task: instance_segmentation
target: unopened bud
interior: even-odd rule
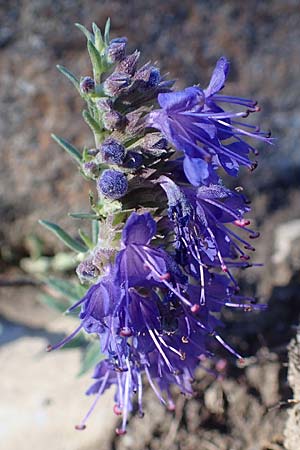
[[[99,276],[99,272],[97,268],[90,259],[82,262],[77,266],[76,271],[77,275],[81,282],[87,281],[91,281]]]
[[[99,175],[99,168],[97,164],[93,161],[89,161],[91,162],[87,162],[82,165],[82,169],[85,175],[89,178],[93,178]]]
[[[124,59],[126,50],[127,38],[123,37],[119,38],[118,38],[111,40],[107,49],[107,58],[110,63],[112,63],[123,60]]]
[[[115,72],[109,76],[105,81],[103,85],[103,88],[106,95],[114,97],[115,96],[119,95],[122,91],[124,89],[130,85],[131,81],[130,82],[130,78],[127,74],[116,72]]]
[[[139,57],[140,56],[140,52],[136,50],[135,52],[130,55],[126,56],[122,61],[120,61],[117,67],[117,71],[121,73],[130,75],[134,75]]]
[[[102,143],[101,148],[100,150],[103,161],[115,164],[121,165],[123,162],[125,155],[125,148],[121,143],[116,140],[112,138],[108,138]]]
[[[94,80],[90,77],[85,77],[81,80],[80,84],[80,88],[83,93],[88,94],[94,92],[95,88],[95,84]]]
[[[107,169],[102,174],[98,180],[97,184],[98,192],[108,198],[113,199],[117,199],[123,197],[126,193],[128,189],[128,183],[127,178],[125,174],[119,171]]]

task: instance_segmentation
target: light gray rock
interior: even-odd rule
[[[109,391],[100,399],[96,409],[90,419],[86,430],[82,432],[74,430],[74,425],[79,423],[91,405],[93,398],[84,396],[84,392],[90,383],[89,374],[78,379],[74,376],[79,369],[80,351],[74,350],[57,351],[50,354],[45,354],[44,350],[47,343],[45,339],[39,338],[24,337],[0,348],[1,380],[0,431],[0,441],[5,444],[5,450],[31,450],[35,449],[52,450],[109,450],[109,442],[114,431],[116,419],[112,412],[113,398],[113,392]]]

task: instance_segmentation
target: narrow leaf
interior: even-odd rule
[[[68,215],[73,218],[78,219],[96,220],[98,219],[98,216],[96,214],[86,213],[69,213]]]
[[[81,230],[78,231],[80,237],[84,243],[89,249],[93,249],[94,246],[92,241],[88,235]]]
[[[80,152],[70,143],[66,140],[55,135],[56,134],[51,134],[52,139],[56,141],[61,147],[71,155],[73,159],[80,163],[82,162],[82,156]]]
[[[104,355],[102,354],[101,354],[99,342],[98,340],[90,343],[87,348],[85,355],[82,362],[80,372],[78,373],[78,377],[84,374],[89,370],[95,366],[100,360],[104,359]]]
[[[61,300],[55,298],[50,295],[46,294],[42,294],[38,297],[41,302],[51,308],[61,313],[64,313],[66,310],[68,306]]]
[[[79,242],[74,239],[58,225],[48,221],[43,220],[39,220],[39,223],[54,233],[60,240],[64,242],[66,246],[67,246],[73,250],[80,253],[85,253],[88,249],[88,248]]]
[[[93,220],[92,223],[92,240],[95,246],[98,242],[99,230],[99,221],[97,220]]]
[[[45,282],[52,289],[67,299],[73,304],[73,302],[78,300],[85,295],[86,288],[81,285],[72,283],[70,281],[54,277],[48,277]]]
[[[104,36],[104,40],[106,45],[108,45],[110,40],[109,33],[110,35],[110,18],[108,18],[106,22]]]
[[[93,34],[86,28],[82,25],[78,23],[75,23],[75,26],[82,31],[82,33],[86,36],[87,40],[93,42],[93,43],[95,42]]]
[[[56,65],[57,69],[64,75],[65,75],[78,91],[81,94],[79,81],[73,73],[63,66],[59,65]]]
[[[87,44],[88,51],[89,53],[93,68],[94,78],[96,83],[101,81],[100,80],[100,79],[102,71],[102,59],[99,52],[96,48],[92,41],[89,40]]]
[[[92,26],[95,38],[94,44],[95,44],[96,49],[100,52],[103,50],[104,44],[101,31],[97,25],[95,24],[97,23],[93,23]]]

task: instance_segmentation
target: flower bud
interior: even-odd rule
[[[106,79],[103,85],[103,88],[106,95],[111,96],[115,96],[119,95],[122,91],[123,90],[130,85],[131,81],[130,82],[130,78],[127,74],[116,72],[114,72]]]
[[[84,94],[88,94],[94,92],[95,88],[95,84],[94,80],[90,77],[85,77],[81,80],[80,84],[80,88],[81,90]]]
[[[136,70],[137,64],[140,54],[140,52],[136,50],[135,52],[130,55],[127,56],[121,61],[119,63],[116,70],[121,73],[125,74],[132,75],[134,74]]]
[[[96,103],[96,105],[100,112],[107,112],[112,110],[113,106],[113,101],[109,98],[107,98],[103,97],[105,98],[100,98]]]
[[[125,148],[121,143],[116,140],[112,138],[107,138],[102,144],[100,149],[102,158],[103,161],[120,165],[122,164],[125,156]]]
[[[128,183],[126,175],[122,172],[110,169],[106,169],[102,174],[98,180],[97,187],[99,195],[103,195],[108,198],[113,199],[117,199],[123,197],[126,193],[128,189]]]
[[[110,130],[108,131],[120,130],[125,125],[125,121],[123,116],[119,113],[117,111],[111,110],[103,115],[103,122],[105,129]]]
[[[111,40],[107,49],[107,58],[109,62],[114,63],[123,59],[124,59],[125,55],[127,40],[127,38],[123,37],[119,38],[118,38]]]
[[[110,131],[119,130],[125,125],[126,121],[124,117],[117,111],[113,109],[113,103],[111,99],[107,98],[102,98],[97,102],[97,106],[99,110],[102,114],[102,120],[105,128]]]
[[[94,161],[90,161],[83,164],[82,167],[83,172],[87,177],[92,178],[93,178],[99,174],[99,168],[97,164]]]
[[[135,73],[134,78],[134,80],[140,81],[144,82],[143,87],[147,89],[156,87],[159,83],[161,79],[159,69],[147,63]]]
[[[90,281],[91,281],[99,276],[99,272],[97,268],[93,263],[92,261],[88,259],[88,260],[82,262],[77,266],[76,271],[77,275],[79,278],[81,282]]]

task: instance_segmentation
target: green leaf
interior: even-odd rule
[[[96,48],[92,41],[88,40],[87,46],[90,57],[92,63],[94,76],[95,82],[99,84],[100,80],[102,72],[102,60],[101,56],[99,52]]]
[[[76,162],[81,164],[82,160],[82,156],[80,152],[70,143],[66,140],[55,135],[56,134],[51,134],[52,139],[57,142],[60,146],[72,156],[72,158],[76,160]]]
[[[84,357],[81,364],[81,368],[77,376],[81,376],[96,365],[96,364],[106,357],[102,353],[101,355],[100,345],[98,340],[91,342],[88,346]]]
[[[110,37],[109,38],[110,30],[110,18],[108,18],[106,22],[104,36],[104,41],[106,45],[109,45]]]
[[[64,242],[66,246],[67,246],[73,250],[80,253],[84,253],[87,252],[88,248],[79,242],[74,239],[58,225],[48,221],[43,220],[39,220],[39,223],[54,233],[60,240]]]
[[[97,23],[93,23],[92,26],[95,38],[94,44],[95,44],[96,49],[100,52],[103,50],[104,44],[101,31],[97,25],[95,24]]]
[[[73,73],[63,66],[59,65],[56,65],[57,69],[64,75],[65,75],[78,91],[81,94],[79,81]]]
[[[95,41],[93,34],[86,28],[82,25],[78,23],[75,23],[75,26],[82,31],[85,36],[86,36],[87,40],[92,42],[93,44]]]
[[[88,235],[81,230],[79,228],[78,232],[80,237],[84,243],[89,249],[93,249],[94,246],[92,241]]]
[[[60,294],[71,302],[71,304],[78,300],[85,295],[86,289],[84,286],[70,282],[70,281],[54,277],[48,277],[45,281],[46,284],[55,291]]]
[[[85,121],[89,126],[94,133],[94,134],[98,136],[102,134],[102,129],[99,125],[87,110],[84,110],[82,114]]]
[[[95,246],[98,242],[99,230],[99,221],[97,220],[93,220],[92,223],[92,240]]]
[[[68,215],[73,218],[78,219],[98,220],[98,216],[96,214],[86,213],[69,213]]]
[[[40,294],[38,298],[42,303],[57,311],[61,313],[64,313],[66,310],[68,306],[61,300],[57,299],[50,295],[46,294]]]

